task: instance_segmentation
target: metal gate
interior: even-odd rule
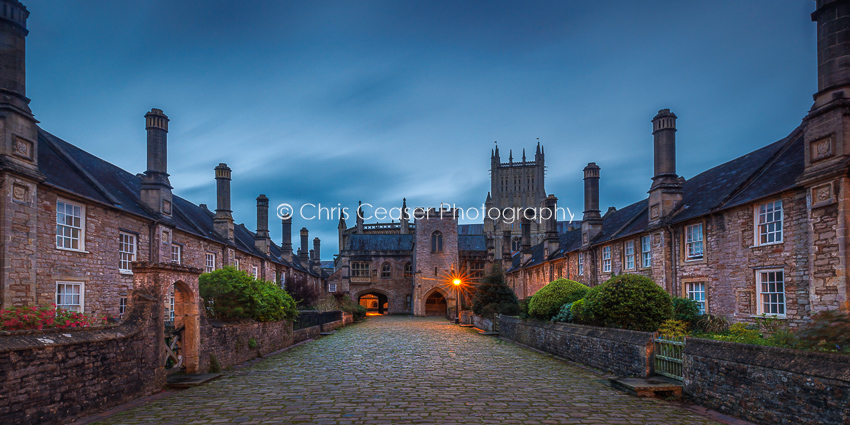
[[[655,364],[655,373],[661,375],[678,380],[683,380],[683,354],[685,343],[685,337],[662,337],[658,334],[654,339],[655,348],[654,352]]]

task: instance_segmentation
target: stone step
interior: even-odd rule
[[[167,377],[167,383],[170,388],[187,388],[199,386],[207,383],[220,377],[221,373],[210,373],[208,374],[175,374]]]
[[[682,382],[665,377],[657,376],[652,376],[648,378],[637,378],[633,377],[625,378],[609,378],[612,387],[640,397],[651,397],[667,399],[682,399]]]

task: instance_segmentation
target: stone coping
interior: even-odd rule
[[[31,330],[21,331],[3,331],[0,335],[0,352],[18,351],[43,348],[64,345],[71,345],[100,342],[134,336],[142,331],[147,317],[150,313],[151,306],[146,303],[139,303],[132,309],[127,317],[120,324],[85,328],[77,328],[72,331],[60,329]]]
[[[722,360],[807,375],[850,382],[850,355],[800,350],[793,349],[696,338],[687,338],[684,350],[685,355]]]
[[[524,319],[514,316],[507,316],[501,315],[499,321],[508,321],[526,326],[531,326],[588,337],[603,339],[623,343],[644,346],[652,343],[654,333],[648,332],[600,327],[559,322],[554,323],[541,321],[533,319]]]

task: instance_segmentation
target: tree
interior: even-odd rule
[[[494,263],[489,271],[476,286],[476,290],[472,305],[473,312],[477,315],[485,315],[490,316],[496,314],[500,314],[515,315],[519,313],[519,304],[516,296],[512,289],[507,285],[504,272],[499,263]]]

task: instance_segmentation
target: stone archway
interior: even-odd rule
[[[192,292],[191,288],[181,280],[173,283],[174,297],[174,321],[175,329],[182,329],[181,338],[181,345],[183,360],[183,365],[188,373],[195,373],[199,372],[200,328],[199,299],[197,294]]]
[[[430,295],[425,298],[425,306],[424,310],[426,316],[437,316],[446,317],[448,313],[448,303],[446,297],[439,291],[433,291]]]
[[[375,291],[364,291],[357,294],[357,301],[359,304],[367,309],[367,314],[380,315],[386,314],[388,311],[388,297],[383,293]]]

